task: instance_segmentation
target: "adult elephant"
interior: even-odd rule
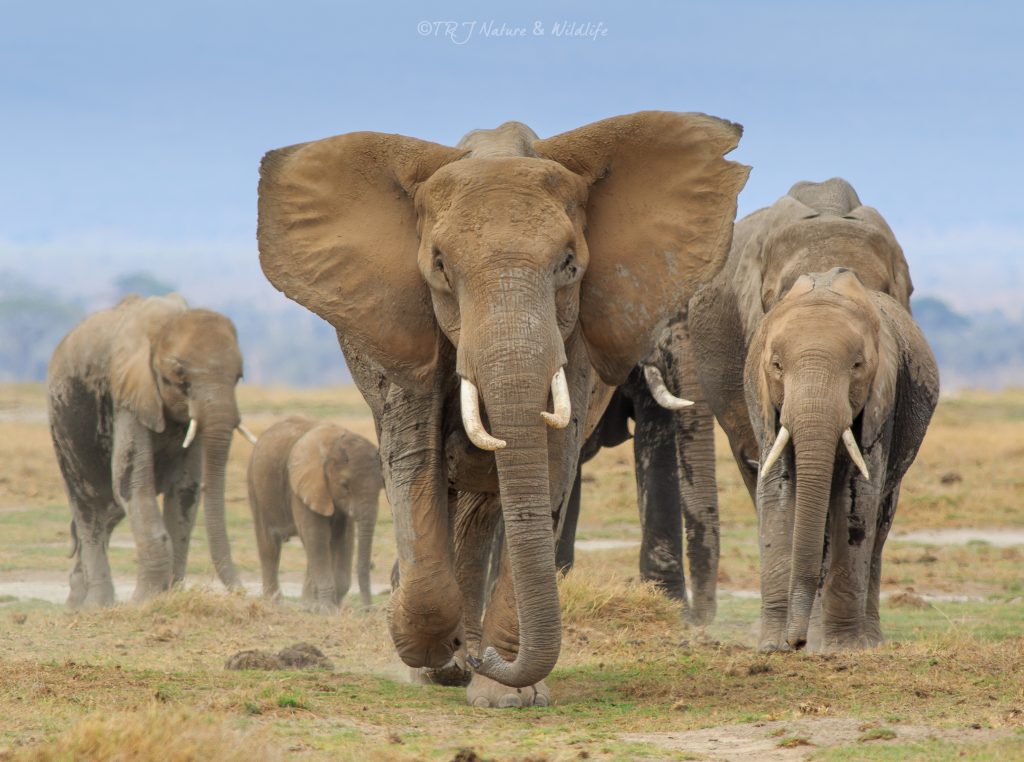
[[[574,561],[574,542],[580,509],[582,464],[595,456],[602,447],[614,447],[632,438],[641,533],[639,568],[641,579],[652,582],[671,598],[681,602],[686,620],[697,625],[709,624],[715,617],[720,537],[714,445],[714,416],[706,401],[696,371],[685,309],[661,334],[654,351],[631,372],[626,382],[618,387],[598,425],[584,445],[563,528],[556,547],[556,564],[560,570],[570,570]],[[684,526],[686,542],[685,558],[690,570],[689,596],[687,591],[683,546]],[[630,434],[627,421],[634,420],[634,433]]]
[[[761,557],[762,618],[760,644],[762,650],[799,649],[807,643],[813,605],[820,604],[813,640],[825,647],[864,647],[880,643],[879,600],[882,549],[895,512],[901,480],[916,454],[939,395],[935,359],[909,312],[911,281],[905,258],[888,225],[875,209],[863,205],[848,182],[835,178],[822,183],[800,182],[771,207],[754,213],[738,222],[728,262],[715,281],[690,300],[690,317],[699,368],[713,409],[726,434],[758,508]]]
[[[612,118],[543,140],[519,122],[468,134],[455,149],[398,135],[352,133],[270,152],[261,167],[258,235],[263,269],[272,284],[334,325],[351,372],[375,417],[386,489],[394,516],[400,581],[389,602],[389,630],[401,658],[412,667],[442,668],[460,651],[476,667],[467,695],[477,706],[547,703],[542,681],[556,663],[560,647],[560,616],[554,557],[554,532],[572,484],[581,445],[604,409],[608,396],[652,346],[657,330],[696,287],[720,269],[730,242],[736,200],[749,168],[722,159],[738,143],[740,127],[706,115],[645,112]],[[507,539],[499,581],[481,626],[485,557],[500,503]]]
[[[211,555],[220,580],[229,588],[241,587],[230,553],[224,518],[225,471],[232,434],[241,425],[234,390],[243,370],[235,328],[225,316],[205,309],[191,309],[179,295],[144,299],[130,295],[113,308],[90,315],[70,332],[55,349],[47,372],[48,406],[51,435],[71,506],[74,567],[70,579],[69,607],[112,605],[114,592],[106,550],[113,527],[128,513],[138,555],[138,577],[133,599],[143,601],[184,578],[191,532],[202,493]],[[163,516],[156,499],[163,494]]]

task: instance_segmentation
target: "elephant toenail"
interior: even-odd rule
[[[534,697],[534,706],[545,707],[549,705],[549,697],[539,694]]]
[[[522,706],[520,698],[517,694],[505,694],[499,701],[499,708],[517,708]]]
[[[474,707],[479,707],[486,708],[491,706],[490,701],[485,697],[481,696],[474,699],[473,704]]]

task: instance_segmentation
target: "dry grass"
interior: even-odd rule
[[[653,584],[619,579],[611,575],[604,579],[597,579],[574,570],[561,578],[558,585],[563,621],[567,625],[613,627],[622,626],[640,626],[654,624],[665,626],[677,625],[680,621],[680,610],[678,605],[659,592]]]
[[[39,601],[0,600],[0,747],[29,759],[115,758],[115,749],[143,749],[142,758],[187,759],[196,747],[216,750],[209,758],[300,753],[309,759],[451,759],[463,748],[489,759],[616,759],[666,756],[665,748],[635,739],[731,724],[842,718],[895,730],[898,738],[873,738],[847,751],[822,747],[791,749],[829,758],[1015,758],[1024,743],[1024,610],[1020,549],[974,544],[949,548],[890,542],[882,587],[894,596],[883,606],[883,627],[892,642],[867,654],[759,654],[753,648],[758,601],[738,594],[721,596],[717,621],[705,630],[686,628],[677,606],[637,579],[637,548],[577,553],[576,569],[559,584],[564,616],[562,657],[548,681],[557,703],[544,711],[492,712],[466,707],[462,690],[412,685],[391,647],[381,606],[363,614],[349,606],[334,616],[309,615],[291,600],[277,606],[252,597],[224,593],[213,577],[201,520],[194,533],[188,578],[200,586],[164,595],[148,604],[75,614]],[[1024,391],[1000,395],[970,394],[942,402],[919,458],[908,476],[894,530],[972,526],[1024,528]],[[65,585],[68,513],[46,429],[41,386],[0,386],[0,582],[24,575]],[[586,468],[580,538],[639,539],[631,446],[601,452]],[[281,417],[298,412],[335,421],[373,439],[373,423],[355,389],[256,389],[242,385],[238,396],[247,425],[259,434]],[[727,591],[756,590],[758,565],[755,515],[719,433],[718,465],[723,536],[720,584]],[[239,437],[231,450],[227,500],[232,551],[244,579],[257,580],[259,567],[244,488],[249,446]],[[228,671],[226,658],[245,649],[277,651],[302,640],[321,648],[336,671]],[[383,505],[374,550],[374,583],[387,584],[394,548],[390,511]],[[115,532],[111,558],[116,577],[132,577],[136,565],[125,521]],[[899,747],[909,725],[956,731],[952,739]],[[306,562],[299,543],[287,544],[282,561],[284,580],[300,581]],[[967,603],[930,599],[935,592],[978,597]]]
[[[27,762],[95,760],[107,760],[111,762],[203,762],[209,760],[221,760],[225,762],[272,762],[284,757],[261,731],[237,731],[218,718],[198,715],[182,708],[170,710],[156,703],[146,709],[134,712],[99,713],[83,719],[52,742],[11,755],[13,759]]]

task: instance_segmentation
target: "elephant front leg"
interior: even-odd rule
[[[332,550],[332,518],[315,513],[304,508],[300,503],[298,509],[303,511],[302,520],[298,530],[307,558],[307,567],[303,591],[303,600],[311,610],[322,613],[327,613],[337,609],[337,599],[335,587],[334,562]],[[293,497],[293,502],[299,502],[297,497]]]
[[[509,661],[514,660],[519,650],[518,614],[513,585],[512,574],[507,552],[502,546],[498,578],[490,599],[484,619],[480,650],[481,654],[488,647],[494,647],[502,657]],[[522,688],[509,687],[475,672],[467,689],[467,700],[470,705],[480,707],[514,708],[530,706],[546,706],[551,702],[550,693],[544,681]]]
[[[788,612],[788,597],[792,554],[794,507],[792,485],[787,471],[778,476],[769,475],[758,485],[757,496],[761,583],[761,632],[758,645],[761,651],[788,650],[786,635]],[[785,470],[777,465],[773,470],[774,475]]]
[[[112,462],[112,474],[115,498],[119,506],[129,517],[137,551],[138,567],[137,583],[133,598],[137,602],[145,601],[170,587],[173,567],[171,541],[162,517],[155,493],[153,450],[150,432],[127,410],[117,410],[114,422],[114,442]]]
[[[880,496],[874,484],[861,478],[849,464],[839,495],[834,495],[829,516],[829,561],[821,593],[822,623],[823,632],[822,647],[826,649],[862,648],[873,645],[867,631],[871,579],[876,547],[880,556],[881,544],[877,542]]]
[[[198,512],[202,468],[200,447],[186,449],[182,462],[177,467],[163,498],[164,521],[171,543],[173,560],[172,565],[172,583],[179,586],[185,578],[191,536]]]
[[[398,558],[398,585],[390,597],[387,610],[389,630],[399,656],[410,667],[441,668],[464,643],[461,597],[454,573],[449,525],[448,490],[444,474],[440,421],[442,394],[415,395],[392,384],[378,421],[380,434],[380,457],[385,485],[393,516]]]
[[[331,553],[333,569],[334,589],[334,600],[337,606],[342,604],[351,587],[353,556],[355,544],[356,522],[351,516],[345,515],[339,516],[335,515],[331,528]],[[369,605],[369,593],[363,595],[363,605]],[[367,580],[366,586],[368,591],[369,584]],[[363,592],[361,579],[361,592]]]

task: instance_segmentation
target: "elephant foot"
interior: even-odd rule
[[[303,609],[308,612],[319,615],[331,615],[336,614],[339,610],[339,605],[332,600],[305,600],[303,603]]]
[[[115,603],[115,598],[113,585],[89,588],[82,598],[73,600],[70,594],[66,604],[71,608],[85,610],[112,607]],[[72,595],[76,592],[72,590]]]
[[[141,576],[137,578],[136,586],[132,598],[133,603],[139,604],[147,602],[151,600],[160,594],[168,591],[171,587],[171,583],[170,572],[165,576]]]
[[[524,688],[513,688],[497,682],[478,673],[474,673],[467,689],[467,702],[475,707],[514,708],[534,706],[547,706],[551,704],[550,692],[546,685],[543,681]]]

